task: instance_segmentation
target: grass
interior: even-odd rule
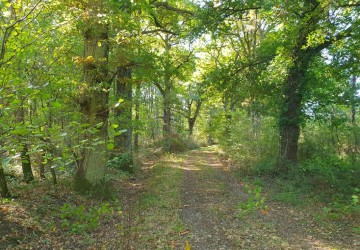
[[[184,160],[181,158],[167,155],[164,160],[158,163],[152,168],[148,184],[148,190],[140,197],[140,201],[137,208],[141,211],[141,216],[139,219],[139,228],[137,233],[141,239],[143,247],[147,247],[149,249],[173,249],[175,244],[179,241],[179,236],[182,231],[184,231],[184,226],[179,216],[178,212],[180,205],[180,188],[182,175],[183,171],[177,166]]]
[[[292,191],[282,191],[278,193],[272,195],[272,200],[275,201],[281,202],[295,206],[299,206],[305,203],[303,201],[298,192]]]

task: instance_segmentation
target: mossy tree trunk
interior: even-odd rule
[[[83,79],[84,83],[81,89],[81,95],[79,102],[84,119],[84,123],[89,125],[88,131],[83,136],[83,140],[88,144],[84,146],[75,179],[75,190],[82,192],[87,192],[102,185],[104,180],[107,157],[106,148],[106,143],[108,136],[108,120],[109,114],[108,101],[109,89],[110,85],[108,77],[108,56],[109,52],[108,35],[108,26],[104,17],[105,10],[104,1],[88,0],[87,12],[89,16],[86,20],[86,27],[84,31],[84,40]]]
[[[23,172],[24,179],[26,183],[29,183],[34,180],[34,176],[32,171],[32,167],[30,157],[28,145],[26,142],[23,142],[21,146],[22,148],[20,153],[21,157],[22,172]]]
[[[11,196],[10,192],[8,188],[7,183],[5,176],[4,171],[1,165],[0,166],[0,179],[1,197],[4,198],[10,198]]]

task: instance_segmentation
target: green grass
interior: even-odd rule
[[[303,202],[303,201],[298,193],[294,191],[283,191],[272,195],[272,200],[275,201],[286,203],[295,206],[299,206],[304,203]]]
[[[147,191],[142,195],[137,209],[141,211],[142,217],[139,224],[139,236],[142,238],[144,246],[150,249],[171,249],[170,241],[178,241],[179,233],[184,230],[184,225],[181,220],[178,213],[180,206],[180,188],[183,171],[178,166],[182,163],[183,159],[178,157],[176,158],[169,154],[165,159],[155,165],[151,172]]]

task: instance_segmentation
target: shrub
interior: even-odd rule
[[[62,228],[70,231],[73,233],[82,233],[87,232],[93,229],[96,229],[100,224],[100,218],[106,219],[106,215],[107,216],[111,214],[111,209],[107,203],[100,206],[88,209],[82,205],[78,206],[74,206],[65,202],[60,211],[61,225]]]
[[[135,172],[134,171],[133,166],[133,158],[131,153],[123,153],[113,158],[107,162],[107,167],[109,167],[124,171],[131,173]]]

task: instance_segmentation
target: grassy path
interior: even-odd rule
[[[51,189],[51,183],[41,182],[30,188],[26,185],[18,191],[22,199],[5,201],[0,202],[0,249],[106,249],[145,250],[190,249],[194,250],[281,249],[298,249],[353,250],[360,249],[360,235],[352,230],[359,227],[355,219],[331,219],[324,217],[324,205],[315,200],[298,200],[300,196],[289,196],[289,193],[280,193],[278,184],[272,180],[245,180],[235,174],[222,164],[215,147],[208,147],[176,155],[170,155],[146,161],[143,171],[136,176],[126,177],[114,176],[112,184],[119,201],[103,201],[79,195],[71,191],[69,182],[62,181],[57,190]],[[93,228],[88,225],[96,220]]]

